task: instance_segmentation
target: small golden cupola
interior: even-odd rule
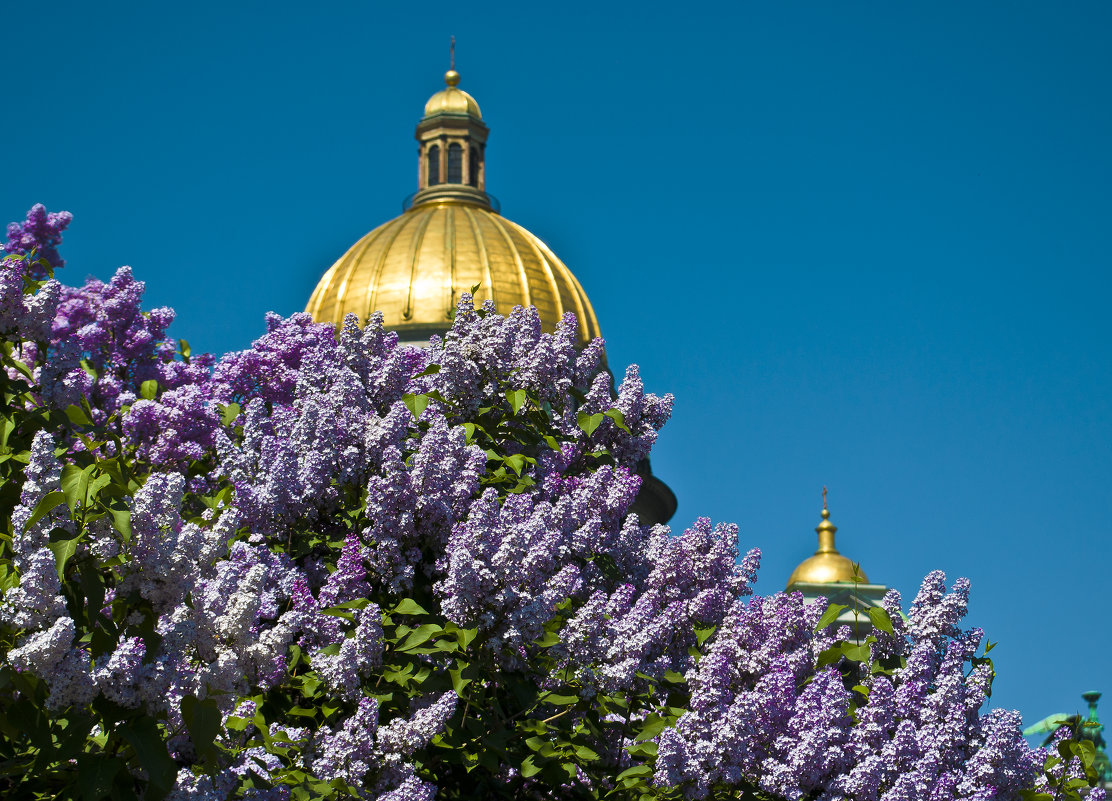
[[[420,343],[449,329],[459,295],[476,287],[475,304],[490,298],[501,313],[508,314],[516,305],[537,307],[543,331],[552,332],[566,312],[574,312],[578,320],[577,343],[583,346],[600,335],[597,318],[584,290],[567,266],[533,233],[502,216],[486,188],[485,154],[489,131],[473,96],[459,88],[460,76],[453,66],[444,76],[446,86],[429,98],[415,132],[419,145],[418,188],[401,215],[381,225],[361,238],[322,276],[305,309],[315,320],[340,325],[347,313],[355,313],[362,323],[374,311],[382,311],[385,327],[398,332],[402,341]]]
[[[836,526],[831,522],[826,500],[826,488],[823,487],[823,508],[821,514],[822,520],[816,529],[818,536],[818,550],[810,557],[797,566],[791,575],[787,585],[789,589],[795,584],[825,584],[852,583],[869,584],[865,574],[854,562],[843,555],[837,549],[835,543]]]
[[[848,626],[853,636],[864,637],[872,630],[872,610],[883,606],[883,599],[889,588],[881,584],[871,584],[863,571],[851,560],[840,553],[835,546],[836,526],[831,522],[826,500],[827,488],[823,487],[822,520],[816,529],[819,545],[818,550],[795,569],[788,580],[787,591],[800,593],[807,604],[822,599],[822,603],[839,604],[842,608],[835,621],[837,627]]]

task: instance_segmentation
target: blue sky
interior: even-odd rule
[[[679,495],[678,526],[699,515],[739,522],[744,544],[763,548],[760,591],[773,592],[813,549],[824,483],[843,552],[859,561],[872,580],[899,588],[909,603],[924,573],[936,567],[974,582],[970,620],[998,642],[995,704],[1019,708],[1028,720],[1080,707],[1084,689],[1112,691],[1107,578],[1112,561],[1112,338],[1107,317],[1110,291],[1112,7],[1100,2],[606,4],[431,4],[412,11],[366,2],[331,2],[315,8],[278,3],[90,4],[19,4],[4,13],[7,91],[0,216],[14,221],[35,201],[76,214],[63,249],[70,284],[128,263],[147,284],[149,304],[178,309],[174,332],[202,351],[241,349],[261,333],[265,311],[298,312],[323,271],[360,235],[395,215],[417,180],[413,130],[427,97],[441,87],[449,34],[457,37],[457,66],[491,128],[487,181],[507,216],[540,235],[576,273],[593,301],[615,369],[636,361],[650,389],[676,393],[676,411],[654,454],[654,469]]]

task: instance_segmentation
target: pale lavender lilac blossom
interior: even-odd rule
[[[62,294],[62,285],[54,280],[46,281],[33,296],[25,293],[25,280],[35,274],[36,266],[23,256],[8,256],[0,260],[0,332],[15,336],[23,340],[41,342],[49,340],[53,320]]]
[[[396,719],[386,726],[379,727],[377,701],[366,697],[359,702],[356,712],[340,727],[325,730],[317,742],[317,756],[312,763],[313,773],[326,781],[341,780],[357,788],[369,782],[374,788],[363,797],[404,801],[411,799],[432,799],[436,788],[416,777],[413,767],[403,759],[425,745],[441,730],[454,709],[456,698],[454,693],[446,693],[429,707],[417,710],[409,719]]]
[[[60,581],[57,574],[55,555],[47,548],[49,532],[55,528],[73,532],[67,509],[63,505],[48,512],[32,525],[28,525],[35,507],[50,493],[60,491],[61,466],[54,454],[55,442],[47,431],[38,431],[34,437],[19,503],[12,512],[12,526],[14,534],[12,541],[13,563],[21,575],[21,583],[0,594],[0,620],[20,629],[33,629],[53,625],[55,620],[67,614]]]
[[[969,582],[959,579],[948,593],[941,572],[928,575],[911,611],[900,654],[907,662],[890,676],[870,670],[883,651],[893,652],[895,643],[876,649],[856,679],[869,691],[854,723],[848,714],[851,697],[834,665],[816,670],[817,655],[830,644],[830,634],[811,631],[825,603],[804,604],[798,593],[739,603],[711,642],[706,657],[686,675],[692,691],[690,711],[658,738],[657,782],[683,786],[689,798],[703,798],[717,785],[749,784],[778,797],[865,801],[952,801],[959,798],[1019,799],[1019,790],[1032,786],[1040,761],[1021,738],[1018,714],[995,711],[981,716],[990,678],[986,668],[971,664],[982,637],[979,630],[962,631],[956,626],[965,613]]]

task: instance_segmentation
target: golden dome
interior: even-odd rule
[[[305,309],[316,321],[340,324],[347,313],[355,313],[362,321],[376,309],[384,314],[384,325],[411,342],[448,329],[459,295],[477,285],[476,304],[489,297],[501,313],[507,313],[516,305],[536,305],[545,331],[550,333],[565,312],[574,311],[579,321],[578,342],[583,345],[600,335],[597,320],[586,294],[571,272],[542,241],[526,229],[479,204],[449,197],[422,202],[361,238],[323,275]]]
[[[433,95],[426,103],[424,114],[426,119],[440,114],[457,115],[466,115],[481,119],[481,112],[478,104],[473,97],[466,92],[456,88],[461,76],[453,69],[444,74],[447,87]]]
[[[322,276],[305,309],[316,321],[341,324],[346,314],[353,313],[363,322],[375,311],[382,311],[385,328],[398,331],[404,341],[416,342],[447,330],[460,295],[474,287],[476,304],[490,298],[501,313],[509,313],[516,305],[537,307],[544,332],[553,332],[565,312],[574,312],[578,320],[577,343],[583,346],[599,335],[598,321],[583,289],[571,272],[538,237],[494,211],[485,189],[485,151],[488,129],[481,120],[477,102],[456,87],[460,76],[453,68],[445,76],[448,87],[431,97],[416,131],[419,148],[418,190],[408,210],[362,237]]]
[[[834,536],[837,529],[829,520],[829,512],[825,505],[825,488],[824,490],[824,507],[822,511],[822,521],[816,529],[819,536],[819,547],[816,553],[798,565],[791,575],[787,585],[789,589],[796,583],[813,583],[822,584],[845,583],[868,583],[867,575],[858,567],[855,574],[854,562],[839,553],[835,546]]]

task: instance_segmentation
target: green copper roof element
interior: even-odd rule
[[[1088,703],[1088,711],[1084,718],[1080,715],[1071,715],[1063,713],[1053,714],[1023,730],[1025,736],[1040,734],[1048,734],[1044,745],[1052,742],[1055,731],[1064,726],[1077,726],[1079,738],[1092,741],[1096,750],[1094,766],[1102,782],[1112,782],[1112,764],[1106,752],[1107,744],[1103,735],[1104,726],[1100,722],[1097,712],[1097,704],[1102,694],[1096,691],[1089,691],[1082,694],[1082,698]]]
[[[1022,732],[1024,736],[1031,736],[1039,734],[1046,734],[1055,732],[1058,728],[1064,725],[1068,725],[1077,716],[1073,716],[1063,713],[1055,713],[1026,728]]]
[[[1104,726],[1100,723],[1097,713],[1097,703],[1101,696],[1101,692],[1089,691],[1082,694],[1083,699],[1088,703],[1089,707],[1086,717],[1081,726],[1080,733],[1083,738],[1091,740],[1096,748],[1096,755],[1094,761],[1094,766],[1103,783],[1112,781],[1112,765],[1106,751],[1107,744],[1103,735]]]

